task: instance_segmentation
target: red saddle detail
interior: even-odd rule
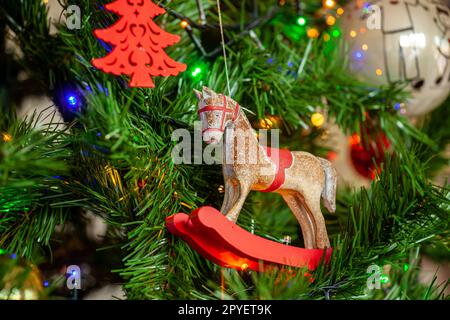
[[[266,189],[259,191],[262,192],[272,192],[276,190],[282,186],[285,181],[285,170],[292,166],[293,161],[293,157],[291,152],[287,149],[280,149],[272,148],[267,146],[263,146],[268,156],[275,165],[276,167],[276,172],[275,177],[271,185]]]

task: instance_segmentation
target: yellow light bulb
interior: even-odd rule
[[[381,69],[379,68],[377,69],[376,70],[376,75],[381,76],[383,73]]]
[[[243,271],[247,269],[248,268],[248,264],[244,263],[241,265],[241,270],[243,270]]]
[[[266,119],[261,119],[260,122],[260,126],[265,129],[269,129],[272,128],[273,124],[272,120],[269,118],[264,118]]]
[[[325,118],[323,114],[317,112],[313,114],[312,113],[311,119],[311,123],[316,127],[320,127],[324,124],[325,120]]]
[[[327,8],[333,8],[335,5],[337,3],[333,0],[324,0],[323,2],[323,6]]]
[[[351,30],[350,32],[350,36],[353,38],[357,36],[357,32],[355,30]]]
[[[327,24],[331,26],[335,24],[336,20],[336,18],[334,16],[330,15],[328,17],[327,15],[326,22]]]
[[[344,9],[342,8],[338,8],[336,11],[336,12],[338,15],[342,15],[344,13]]]
[[[4,142],[8,142],[12,140],[12,136],[6,133],[2,133],[2,138]]]
[[[368,50],[368,45],[367,44],[363,44],[362,47],[363,50],[366,51]]]
[[[309,30],[308,28],[307,34],[308,38],[318,38],[320,33],[319,32],[316,28],[310,28]]]
[[[182,20],[180,23],[181,28],[185,29],[186,28],[190,25],[189,24],[186,20]]]

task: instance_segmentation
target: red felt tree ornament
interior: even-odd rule
[[[181,72],[186,70],[186,65],[175,61],[167,55],[163,49],[178,42],[181,37],[169,33],[163,30],[151,19],[166,12],[164,9],[156,5],[149,0],[117,0],[104,6],[106,9],[121,16],[119,20],[109,28],[100,30],[95,30],[94,33],[97,38],[114,46],[111,52],[106,57],[95,59],[91,62],[95,67],[107,73],[111,73],[115,75],[127,75],[131,76],[130,87],[139,87],[154,88],[154,83],[151,76],[174,76]]]

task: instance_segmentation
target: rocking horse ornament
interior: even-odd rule
[[[212,207],[203,207],[194,211],[190,216],[179,214],[167,218],[167,225],[170,232],[183,238],[205,257],[220,265],[239,269],[248,268],[261,271],[261,266],[282,264],[313,269],[317,266],[325,253],[325,262],[329,259],[331,249],[320,204],[321,198],[325,207],[331,212],[335,212],[336,172],[333,166],[328,160],[320,158],[306,152],[277,149],[260,145],[256,134],[238,103],[225,95],[216,93],[204,86],[202,92],[195,90],[199,107],[198,111],[202,124],[202,138],[208,144],[217,144],[223,140],[223,172],[225,187],[225,195],[220,213]],[[302,230],[305,248],[294,247],[272,241],[254,235],[235,225],[242,207],[250,191],[273,192],[281,195],[295,216]]]

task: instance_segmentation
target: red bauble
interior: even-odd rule
[[[143,87],[154,88],[154,83],[151,76],[174,76],[181,72],[186,70],[186,65],[175,61],[168,56],[163,49],[178,42],[181,37],[166,32],[153,22],[154,17],[165,13],[165,10],[148,0],[137,0],[133,1],[125,0],[117,0],[104,6],[106,9],[117,14],[122,17],[116,23],[109,28],[93,31],[96,37],[114,46],[111,52],[105,57],[93,60],[92,63],[95,67],[102,70],[107,73],[111,73],[117,75],[131,75],[130,87]]]
[[[354,134],[349,138],[351,161],[356,171],[363,176],[370,179],[374,179],[378,169],[378,173],[380,173],[381,164],[385,161],[386,153],[390,146],[390,143],[384,133],[380,132],[372,132],[366,128],[364,135]]]

